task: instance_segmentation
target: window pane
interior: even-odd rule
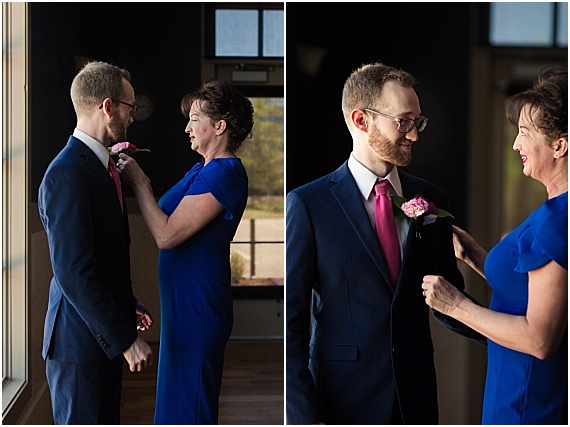
[[[553,31],[554,3],[490,3],[490,28],[489,41],[491,45],[498,46],[510,46],[549,47],[553,45],[552,35]]]
[[[258,29],[259,25],[258,20],[258,10],[239,10],[217,9],[215,13],[215,56],[228,56],[255,57],[259,56],[258,41],[259,34]]]
[[[568,3],[557,3],[557,28],[556,43],[558,47],[568,47]]]
[[[231,261],[232,265],[232,283],[237,286],[274,285],[283,285],[284,273],[284,98],[250,98],[254,106],[254,126],[251,139],[246,139],[237,154],[242,160],[249,178],[249,196],[247,206],[232,245]]]
[[[284,57],[284,10],[263,10],[263,56],[268,57]]]

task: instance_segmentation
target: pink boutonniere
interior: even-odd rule
[[[392,196],[393,207],[395,207],[394,214],[398,216],[404,216],[412,220],[416,229],[416,238],[421,238],[421,230],[422,226],[432,224],[439,217],[449,217],[454,218],[452,214],[442,209],[436,208],[435,204],[434,204],[421,196],[417,195],[410,200],[397,196]]]
[[[137,153],[142,151],[151,152],[147,149],[139,149],[133,144],[129,142],[119,142],[108,148],[109,154],[118,156],[120,153],[124,153],[130,156],[132,156]]]

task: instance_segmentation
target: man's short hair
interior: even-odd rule
[[[120,99],[123,95],[123,79],[130,81],[131,77],[129,71],[104,62],[93,61],[86,64],[75,77],[71,86],[71,98],[77,115],[87,113],[98,107],[107,98]]]
[[[415,78],[409,73],[377,62],[363,65],[351,73],[344,85],[342,96],[342,108],[344,117],[347,124],[350,122],[350,114],[354,109],[365,108],[378,108],[381,100],[382,91],[384,84],[388,81],[393,80],[406,87],[413,87],[416,83]]]

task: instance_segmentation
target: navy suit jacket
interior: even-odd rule
[[[429,324],[429,308],[425,303],[421,287],[424,275],[435,274],[444,276],[460,290],[464,290],[464,281],[457,267],[452,240],[451,218],[438,218],[434,223],[423,227],[420,239],[410,230],[403,252],[402,269],[396,289],[392,287],[380,247],[353,177],[346,163],[331,174],[290,192],[287,197],[286,228],[286,302],[287,314],[286,337],[286,401],[287,424],[309,424],[319,422],[330,424],[388,424],[394,403],[399,404],[405,424],[438,424],[437,394],[432,342]],[[418,194],[433,202],[439,208],[448,210],[447,197],[443,190],[426,181],[399,170],[404,196],[410,198]],[[463,325],[444,319],[450,328],[462,329]]]
[[[43,349],[43,357],[66,362],[96,362],[121,357],[123,352],[136,340],[136,302],[131,287],[129,246],[130,242],[127,215],[122,213],[113,180],[99,159],[84,143],[72,136],[66,146],[50,164],[40,186],[38,203],[41,220],[47,233],[53,274],[50,286],[48,308],[45,321]]]

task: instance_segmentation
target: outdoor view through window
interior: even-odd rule
[[[284,147],[284,98],[263,97],[265,98],[250,98],[254,106],[254,125],[251,139],[247,139],[238,153],[247,171],[249,179],[249,197],[244,215],[233,242],[231,252],[232,282],[233,286],[283,286],[284,280]]]

